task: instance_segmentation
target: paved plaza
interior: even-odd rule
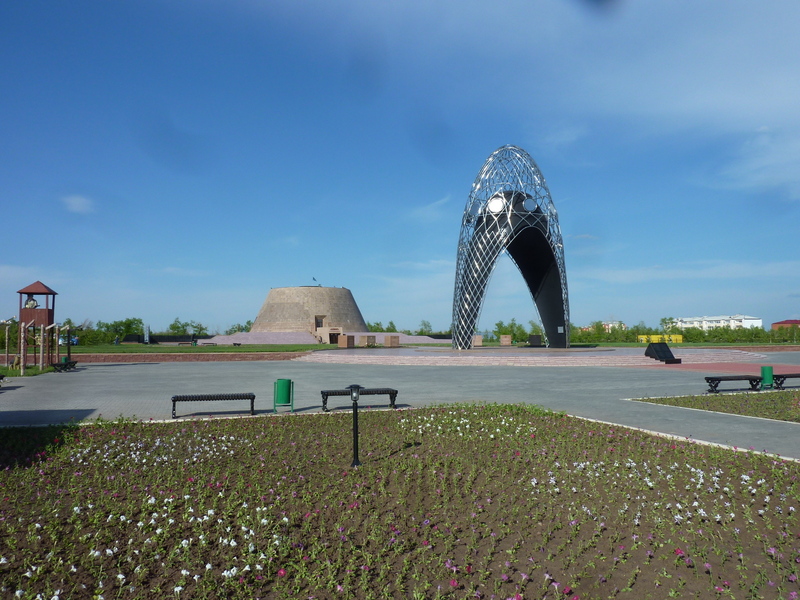
[[[398,407],[403,408],[458,402],[530,403],[578,416],[696,440],[758,450],[800,459],[800,424],[634,402],[630,398],[703,394],[707,388],[703,376],[731,372],[758,373],[761,365],[773,365],[776,373],[800,371],[800,352],[772,352],[765,354],[727,350],[675,350],[683,365],[666,365],[642,356],[642,349],[547,350],[543,349],[482,349],[456,353],[446,348],[406,348],[398,350],[354,350],[319,352],[288,361],[120,363],[80,364],[75,371],[6,380],[0,389],[0,425],[40,425],[99,418],[114,419],[120,416],[145,420],[170,420],[173,394],[254,392],[257,415],[273,414],[273,384],[276,379],[292,379],[295,384],[295,413],[321,412],[321,390],[343,388],[351,384],[399,389]],[[249,414],[249,404],[244,401],[188,402],[177,404],[178,419],[230,417]],[[362,397],[361,407],[387,408],[388,397]],[[336,411],[352,409],[348,397],[330,397],[328,406]]]

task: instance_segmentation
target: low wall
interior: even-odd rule
[[[131,353],[109,354],[72,354],[71,358],[79,364],[86,363],[149,363],[172,362],[216,362],[239,361],[285,361],[309,354],[309,352],[269,352],[253,353],[243,352],[221,353],[179,353]]]

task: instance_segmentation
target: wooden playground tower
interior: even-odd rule
[[[23,374],[31,355],[33,365],[42,370],[54,362],[60,362],[60,350],[58,344],[60,332],[54,318],[56,292],[41,282],[36,282],[18,291],[19,297],[19,320],[18,351],[17,356],[20,374]],[[65,330],[69,341],[69,326]],[[8,326],[6,326],[6,340],[8,340]],[[42,306],[38,297],[44,302]],[[28,351],[32,348],[33,352]]]

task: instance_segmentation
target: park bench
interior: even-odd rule
[[[77,365],[77,361],[65,361],[60,363],[51,363],[51,367],[52,366],[56,372],[63,372],[75,369]]]
[[[800,378],[800,373],[790,373],[786,374],[774,374],[773,376],[774,388],[780,390],[784,389],[785,380],[791,378]]]
[[[199,394],[177,395],[172,396],[172,418],[176,418],[176,403],[183,401],[216,401],[239,400],[250,400],[250,414],[254,416],[254,406],[255,394],[251,393],[220,393],[218,394]]]
[[[716,393],[720,390],[717,389],[721,382],[734,381],[748,381],[752,391],[759,391],[762,380],[762,377],[758,375],[725,375],[721,376],[708,376],[704,378],[709,386],[708,393]]]
[[[392,409],[396,409],[396,398],[399,390],[388,388],[362,388],[359,392],[359,396],[372,395],[388,395],[390,400],[390,406]],[[351,389],[341,389],[339,390],[325,390],[321,391],[322,401],[323,406],[322,407],[324,412],[330,412],[327,406],[328,396],[351,396]]]

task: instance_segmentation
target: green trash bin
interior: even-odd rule
[[[69,362],[68,358],[70,358],[66,356],[62,356],[61,359],[62,364],[65,363]]]
[[[292,380],[288,379],[277,379],[274,384],[274,400],[273,409],[276,413],[279,406],[290,406],[293,413],[294,408],[294,385]]]
[[[772,389],[774,385],[774,381],[773,376],[774,375],[772,366],[761,366],[761,375],[762,379],[761,384],[761,390],[768,389],[766,388]]]

